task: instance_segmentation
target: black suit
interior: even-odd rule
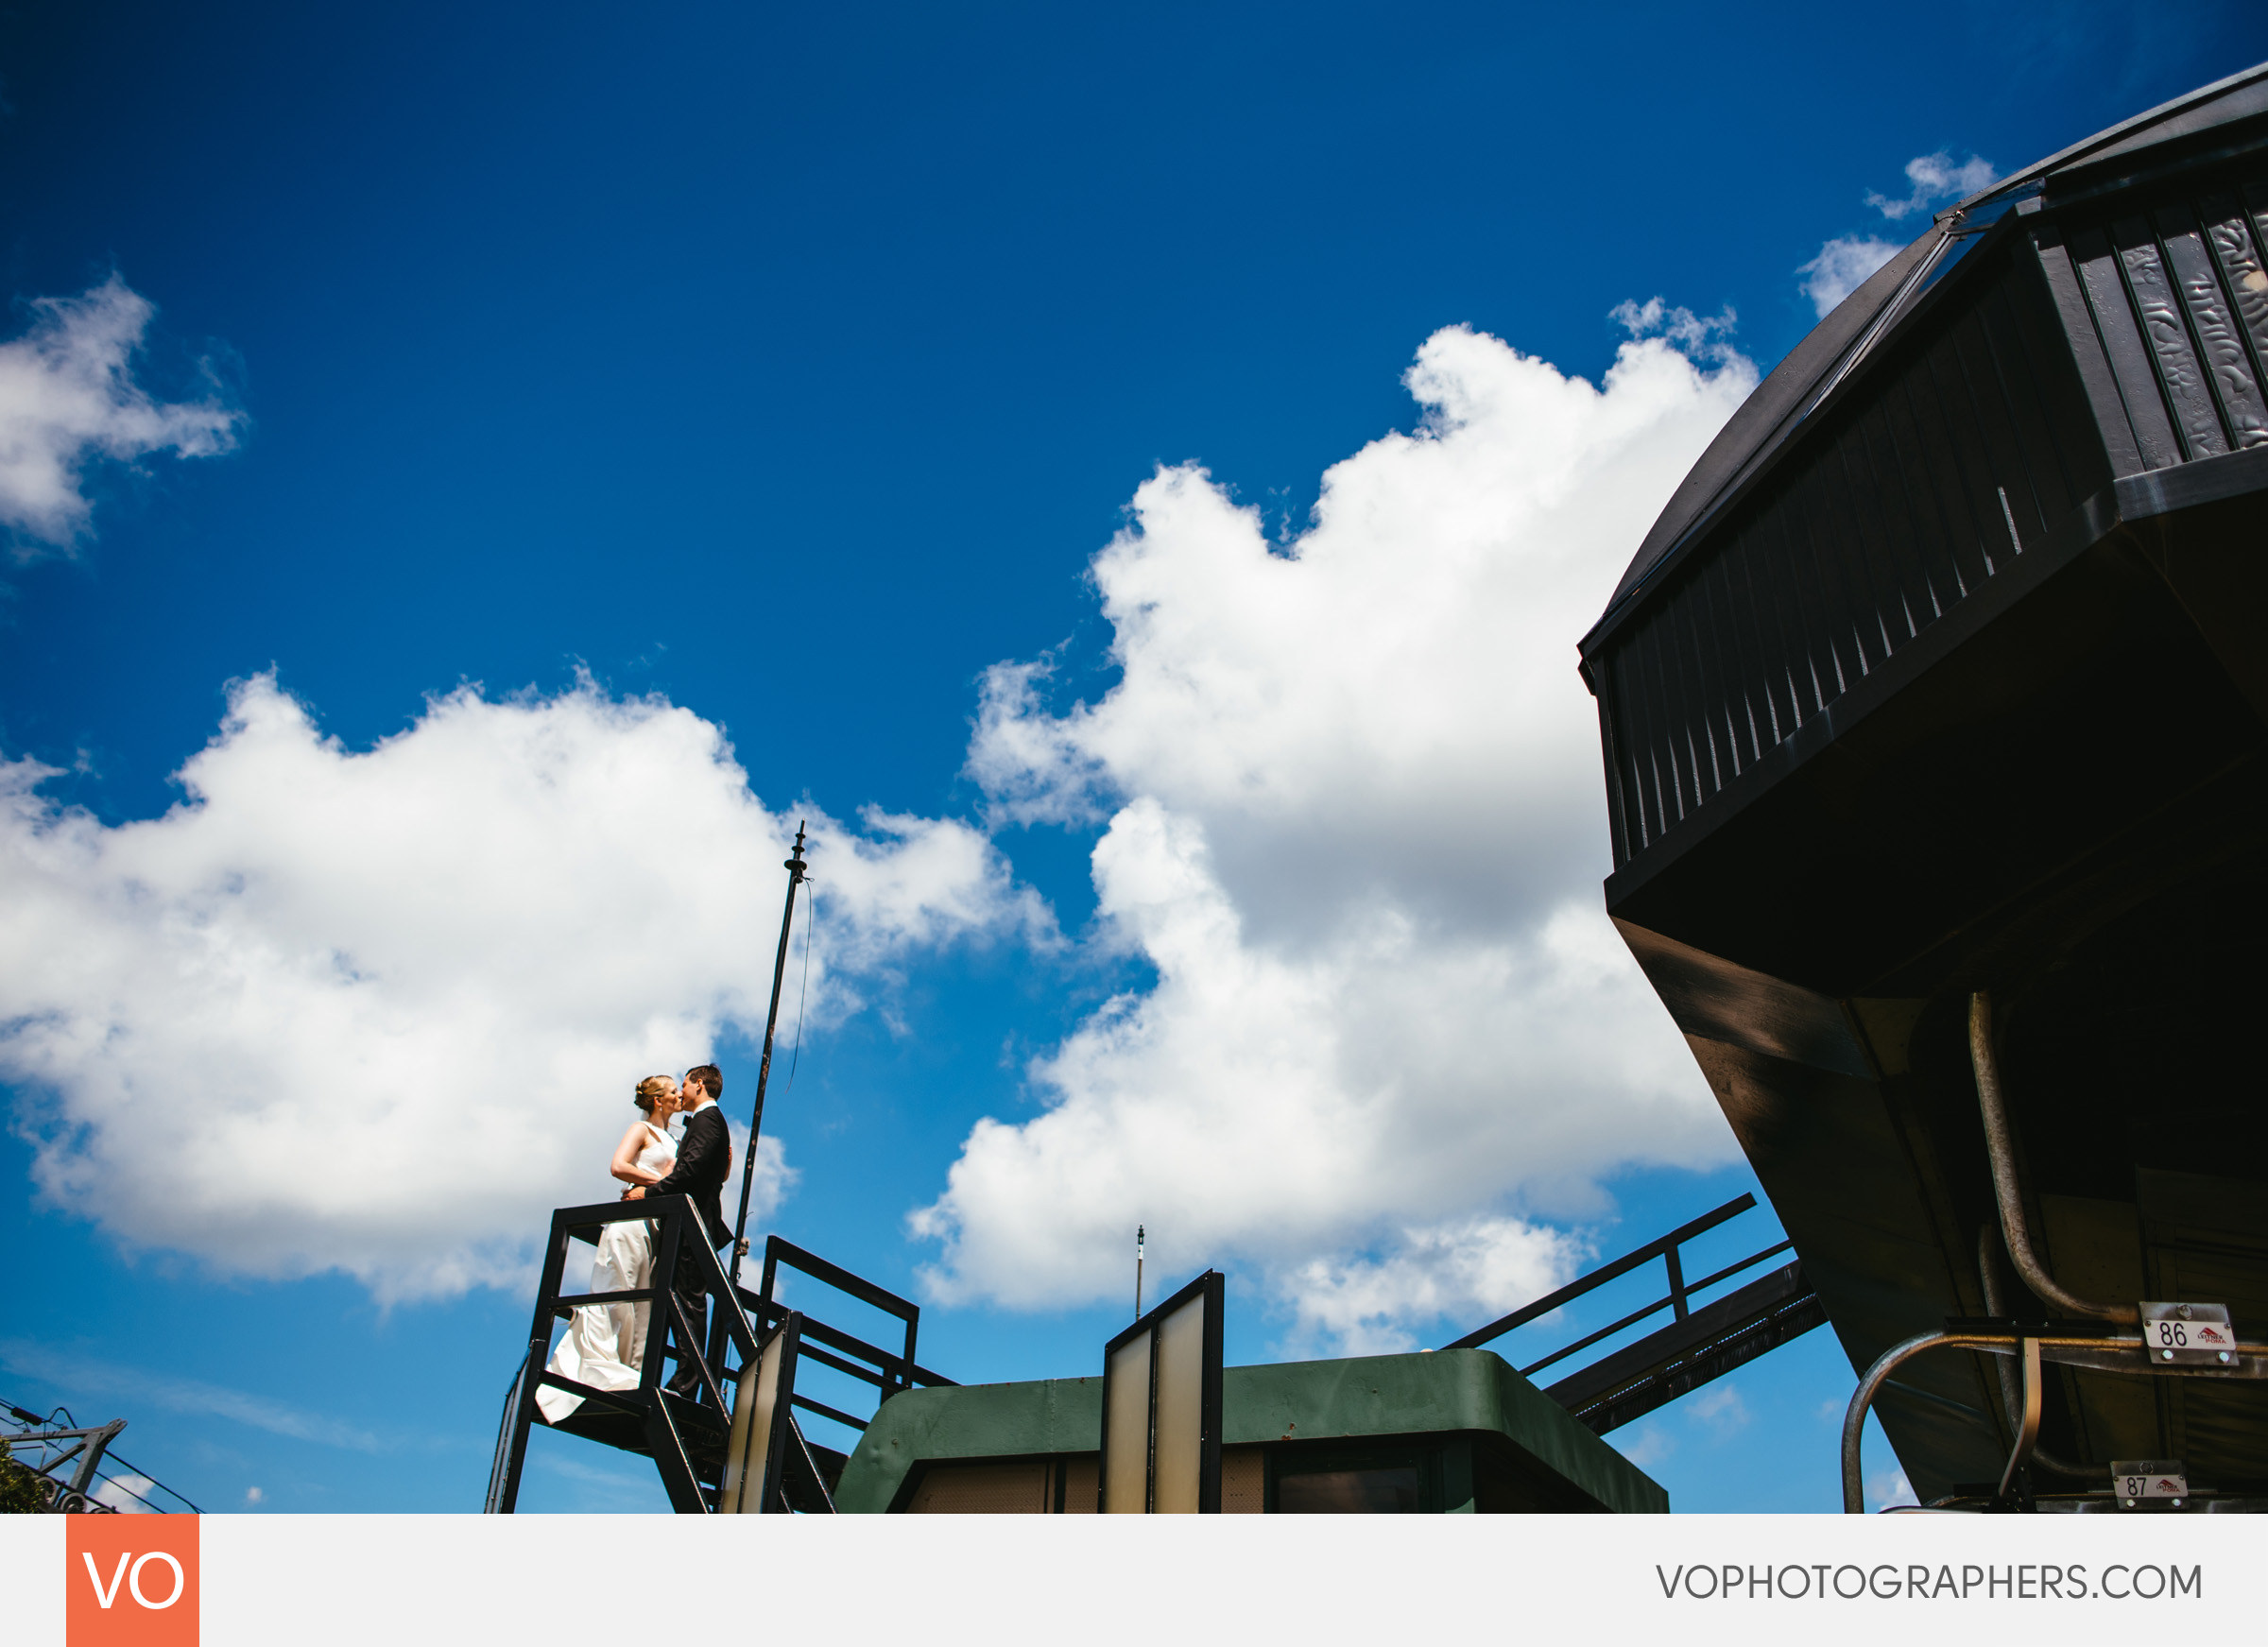
[[[719,1107],[710,1103],[688,1117],[673,1170],[644,1192],[647,1198],[677,1194],[686,1194],[700,1216],[711,1243],[720,1246],[730,1240],[732,1232],[722,1217],[721,1192],[730,1172],[731,1152],[728,1130]],[[689,1243],[679,1249],[674,1265],[673,1287],[696,1339],[705,1330],[705,1289],[696,1253]],[[679,1396],[692,1397],[701,1388],[700,1376],[687,1357],[698,1357],[703,1350],[699,1342],[688,1345],[679,1338],[681,1360],[668,1386]]]

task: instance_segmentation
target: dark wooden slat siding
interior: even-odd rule
[[[2091,228],[2073,232],[2069,243],[2099,336],[2107,355],[2145,470],[2168,468],[2184,460],[2165,400],[2162,386],[2122,273],[2119,256],[2103,229]]]
[[[1981,522],[1967,494],[1968,487],[1951,437],[1947,411],[1937,388],[1935,375],[1919,360],[1904,375],[1904,386],[1912,397],[1924,460],[1920,476],[1922,485],[1934,496],[1961,579],[1964,595],[1977,592],[1990,575]]]
[[[1892,435],[1900,492],[1909,509],[1914,532],[1914,553],[1931,569],[1941,610],[1949,609],[1968,592],[1953,550],[1953,532],[1935,492],[1928,483],[1930,465],[1912,400],[1902,376],[1886,384],[1881,397],[1881,407]]]
[[[1830,477],[1836,468],[1834,438],[1825,441],[1820,460],[1805,466],[1791,488],[1788,507],[1792,529],[1808,539],[1821,571],[1823,586],[1834,609],[1830,632],[1837,658],[1839,689],[1848,691],[1884,661],[1885,651],[1864,564],[1857,556],[1855,523],[1834,498]]]
[[[1651,685],[1648,676],[1645,626],[1641,625],[1619,658],[1625,677],[1624,700],[1629,710],[1631,735],[1627,744],[1640,798],[1640,834],[1647,844],[1664,834],[1664,798],[1660,783]]]
[[[1981,434],[1983,480],[1992,488],[1991,502],[1999,505],[2002,530],[2008,537],[2010,553],[2020,553],[2024,544],[2044,536],[2046,524],[2034,493],[2034,486],[2018,439],[2014,417],[2005,400],[1981,305],[1958,318],[1953,328],[1964,394],[1975,425]]]
[[[2041,494],[2042,479],[2035,473],[2036,460],[2023,434],[2021,410],[2010,394],[2004,359],[2016,346],[2005,306],[2012,280],[2002,277],[1963,323],[1965,341],[1963,359],[1969,393],[1992,444],[1992,466],[1996,483],[2005,490],[2007,505],[2021,539],[2028,542],[2045,534],[2049,521],[2060,515]],[[2044,484],[2059,489],[2061,476],[2052,473]]]
[[[1885,659],[1913,638],[1916,628],[1894,540],[1886,537],[1880,489],[1872,473],[1863,419],[1847,417],[1833,442],[1833,461],[1829,466],[1833,492],[1853,537],[1856,554],[1866,570],[1868,591],[1880,630],[1878,638]]]
[[[2009,279],[1988,293],[1983,305],[1986,341],[1991,348],[2001,396],[2009,415],[2042,533],[2102,484],[2077,489],[2063,443],[2073,438],[2098,448],[2102,440],[2086,420],[2087,391],[2066,352],[2055,347],[2048,329],[2052,322],[2042,293],[2020,270],[2012,268]],[[2061,429],[2054,415],[2058,401],[2074,414]]]
[[[1643,732],[1636,712],[1634,694],[1618,688],[1610,700],[1618,729],[1616,750],[1623,781],[1624,832],[1629,849],[1635,855],[1655,836],[1648,813],[1648,796],[1643,781]],[[1609,679],[1627,682],[1631,665],[1626,655],[1617,655]]]
[[[1697,661],[1698,637],[1693,610],[1692,581],[1689,576],[1675,589],[1665,611],[1662,638],[1665,647],[1674,753],[1681,760],[1680,813],[1698,808],[1713,791],[1705,728],[1697,725],[1706,715],[1706,698]]]
[[[1704,573],[1710,583],[1712,608],[1720,639],[1720,673],[1725,694],[1723,712],[1733,757],[1736,775],[1753,763],[1760,753],[1753,713],[1749,706],[1751,696],[1748,632],[1742,602],[1737,596],[1728,555],[1711,558]]]
[[[1957,331],[1949,326],[1927,354],[1928,378],[1936,394],[1944,448],[1938,458],[1939,472],[1957,498],[1966,521],[1967,540],[1975,559],[1962,562],[1978,586],[2008,559],[2015,549],[2009,539],[1998,486],[1990,471],[1984,437],[1966,380]]]
[[[1692,722],[1697,695],[1691,666],[1691,614],[1681,588],[1670,590],[1655,637],[1661,676],[1662,730],[1675,781],[1675,819],[1681,819],[1701,804],[1701,781],[1696,766]]]
[[[1688,598],[1692,608],[1692,626],[1700,691],[1696,705],[1698,730],[1707,740],[1709,792],[1712,796],[1737,777],[1740,766],[1725,708],[1727,695],[1724,670],[1727,649],[1710,578],[1698,574],[1689,581]]]
[[[2014,313],[2027,357],[2036,372],[2048,372],[2057,362],[2068,363],[2072,396],[2046,395],[2047,426],[2054,437],[2069,500],[2073,504],[2096,491],[2109,476],[2139,473],[2146,468],[2073,257],[2060,227],[2050,222],[2035,229],[2030,236],[2036,263],[2022,267]],[[2021,288],[2032,280],[2045,303],[2021,300],[2032,293]],[[2092,464],[2097,458],[2105,472],[2098,480]]]
[[[1638,657],[1644,695],[1641,700],[1647,735],[1645,746],[1654,803],[1653,830],[1658,836],[1683,817],[1669,732],[1671,714],[1668,690],[1660,665],[1660,631],[1667,614],[1658,614],[1644,625],[1639,637]]]
[[[1795,650],[1798,725],[1823,710],[1836,694],[1833,653],[1820,632],[1834,622],[1821,588],[1817,563],[1794,535],[1783,487],[1762,515],[1759,526],[1787,570],[1784,605],[1792,609],[1789,627]]]
[[[1693,627],[1700,666],[1702,692],[1699,707],[1710,745],[1712,771],[1712,794],[1737,776],[1743,764],[1727,707],[1728,696],[1726,669],[1729,649],[1712,565],[1705,567],[1691,580],[1691,597],[1694,608]]]
[[[1600,678],[1618,864],[1642,852],[1809,719],[1851,688],[2068,515],[2104,460],[2078,368],[2059,343],[2053,295],[2037,272],[2006,256],[1978,272],[1969,296],[1874,367],[1870,387],[1824,416],[1766,486],[1728,516],[1609,647]],[[2137,311],[2124,310],[2138,359],[2149,369]],[[2064,454],[2072,437],[2091,442],[2093,453]]]
[[[1849,642],[1837,643],[1846,626],[1842,603],[1809,533],[1800,500],[1799,473],[1780,486],[1764,520],[1782,536],[1805,617],[1804,630],[1810,679],[1815,683],[1805,705],[1807,713],[1823,708],[1843,691],[1843,664]],[[1858,678],[1854,664],[1850,677]]]
[[[1855,422],[1854,463],[1863,466],[1874,484],[1869,514],[1876,520],[1884,542],[1897,548],[1894,565],[1914,635],[1930,626],[1955,598],[1949,569],[1933,566],[1929,536],[1916,520],[1884,405],[1879,400],[1862,409]]]
[[[1873,501],[1870,478],[1864,474],[1862,437],[1854,420],[1845,418],[1820,468],[1830,522],[1839,524],[1864,596],[1866,647],[1876,668],[1911,637],[1902,594],[1896,574],[1896,558],[1881,538],[1881,522]]]
[[[1625,764],[1632,809],[1628,829],[1640,850],[1661,834],[1655,808],[1651,778],[1651,758],[1640,652],[1634,635],[1632,643],[1617,648],[1609,658],[1609,688],[1620,729],[1619,746]]]
[[[1757,660],[1767,721],[1762,729],[1774,746],[1792,733],[1796,724],[1793,699],[1793,679],[1789,662],[1790,649],[1772,579],[1773,572],[1754,533],[1743,527],[1732,534],[1746,582],[1749,608],[1759,639]]]
[[[1616,863],[1626,862],[1635,850],[1628,834],[1626,820],[1627,804],[1625,799],[1616,729],[1617,712],[1610,695],[1601,692],[1596,698],[1603,764],[1607,798],[1611,848]]]
[[[2113,226],[2113,238],[2131,300],[2143,326],[2159,381],[2173,413],[2185,459],[2224,455],[2229,448],[2210,387],[2193,344],[2182,304],[2151,226],[2146,218],[2120,218]]]
[[[1631,680],[1634,666],[1629,647],[1618,648],[1606,661],[1601,697],[1615,727],[1614,747],[1621,782],[1622,824],[1625,849],[1634,854],[1644,848],[1654,835],[1646,816],[1646,798],[1641,778],[1639,755],[1642,747],[1642,729]]]

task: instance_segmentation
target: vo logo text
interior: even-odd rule
[[[198,1518],[193,1515],[89,1515],[67,1516],[65,1547],[66,1647],[197,1647],[199,1641]]]

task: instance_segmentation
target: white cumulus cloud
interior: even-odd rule
[[[1903,169],[1911,189],[1900,198],[1868,191],[1864,203],[1894,224],[1940,202],[1959,200],[1982,191],[1995,181],[1998,174],[1990,162],[1975,155],[1956,163],[1948,149],[1911,159]],[[1855,232],[1825,240],[1816,255],[1795,271],[1802,278],[1801,288],[1822,319],[1899,250],[1901,244],[1870,232]]]
[[[1943,200],[1959,200],[1984,190],[1995,181],[1998,174],[1990,162],[1975,155],[1955,163],[1949,149],[1911,159],[1903,169],[1911,189],[1904,197],[1890,197],[1869,191],[1864,202],[1892,221],[1900,221]]]
[[[121,1513],[159,1513],[159,1507],[146,1496],[159,1489],[149,1477],[125,1472],[99,1482],[91,1489],[89,1497]]]
[[[68,550],[85,530],[93,509],[83,486],[87,468],[98,459],[126,462],[168,450],[187,458],[229,451],[238,437],[242,415],[213,397],[192,403],[160,402],[135,380],[133,367],[154,308],[115,276],[76,298],[43,298],[31,302],[32,324],[23,336],[0,345],[0,522],[16,535],[19,558],[38,551],[37,545]]]
[[[1803,277],[1802,290],[1813,302],[1818,318],[1823,319],[1901,249],[1899,244],[1872,235],[1855,234],[1829,239],[1813,260],[1799,266],[1796,272]]]
[[[1719,346],[1730,317],[1705,322],[1655,302],[1623,313],[1634,335],[1596,386],[1463,327],[1429,338],[1405,380],[1424,417],[1331,469],[1308,531],[1283,546],[1201,468],[1163,469],[1136,492],[1127,527],[1092,562],[1120,678],[1098,701],[1051,709],[1049,661],[1002,663],[988,674],[969,763],[1002,821],[1109,820],[1091,860],[1105,934],[1154,966],[1156,984],[1110,1002],[1029,1071],[1040,1113],[978,1123],[915,1233],[941,1244],[928,1279],[938,1295],[1039,1307],[1115,1295],[1127,1234],[1145,1222],[1162,1273],[1242,1258],[1262,1267],[1298,1333],[1388,1344],[1432,1315],[1496,1312],[1562,1276],[1573,1252],[1533,1217],[1604,1210],[1598,1178],[1634,1162],[1715,1164],[1730,1158],[1730,1140],[1685,1049],[1600,910],[1607,847],[1594,707],[1575,674],[1575,648],[1668,493],[1756,381],[1748,361]]]
[[[811,817],[823,920],[812,973],[815,1008],[842,1009],[846,978],[964,935],[1003,932],[1043,942],[1053,928],[980,833],[956,822],[868,814],[857,832],[813,810],[768,811],[752,794],[718,727],[661,699],[614,699],[594,686],[494,701],[471,687],[430,701],[412,728],[362,752],[325,737],[303,707],[264,676],[237,685],[219,733],[177,774],[187,798],[161,817],[111,826],[43,796],[46,767],[0,761],[0,1078],[18,1088],[17,1129],[36,1145],[35,1177],[48,1201],[136,1244],[194,1253],[224,1271],[274,1278],[341,1269],[392,1299],[515,1281],[552,1206],[612,1197],[605,1169],[639,1076],[704,1061],[727,1030],[761,1030],[788,842],[798,816]],[[758,1186],[776,1198],[788,1173],[769,1138]]]
[[[1902,1468],[1893,1468],[1867,1477],[1864,1485],[1865,1500],[1874,1512],[1917,1504],[1917,1497]]]
[[[1408,1323],[1428,1318],[1465,1317],[1479,1326],[1567,1282],[1589,1253],[1583,1244],[1566,1232],[1510,1216],[1478,1216],[1447,1225],[1400,1230],[1383,1257],[1314,1259],[1292,1272],[1290,1289],[1299,1319],[1293,1339],[1330,1346],[1349,1354],[1393,1353],[1418,1347]]]

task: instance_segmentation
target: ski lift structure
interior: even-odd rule
[[[1799,1269],[1860,1377],[1842,1441],[1846,1508],[1860,1510],[1859,1432],[1871,1409],[1925,1504],[2113,1512],[2150,1507],[2132,1481],[2170,1482],[2159,1508],[2268,1505],[2268,1106],[2259,1095],[2259,1004],[2268,973],[2268,64],[2128,119],[1960,201],[1848,297],[1765,378],[1673,495],[1579,652],[1598,709],[1613,854],[1606,907],[1688,1043],[1788,1234]]]
[[[129,1500],[146,1510],[162,1513],[202,1513],[192,1501],[112,1452],[112,1445],[129,1424],[123,1417],[94,1427],[79,1427],[67,1408],[58,1407],[43,1415],[9,1403],[6,1415],[19,1428],[0,1431],[0,1453],[30,1472],[39,1487],[43,1512],[60,1514],[114,1514],[129,1506],[115,1501]],[[161,1495],[172,1504],[162,1503],[150,1494]]]

